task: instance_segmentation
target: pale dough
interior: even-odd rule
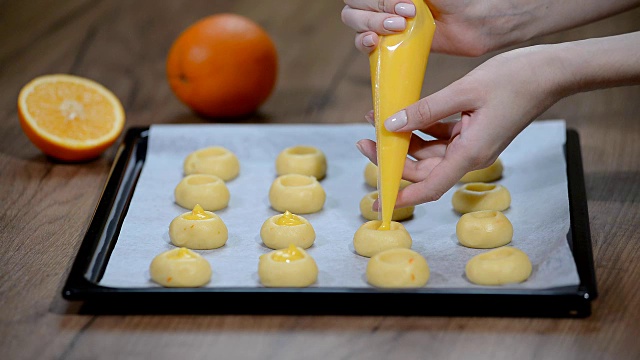
[[[377,185],[378,175],[378,167],[373,163],[369,162],[365,167],[364,176],[366,184],[373,188],[377,188],[378,184]],[[401,178],[400,186],[400,190],[413,183],[408,181]]]
[[[188,209],[193,209],[196,204],[200,204],[206,211],[215,211],[227,207],[230,199],[230,193],[224,181],[215,175],[201,174],[195,174],[184,177],[175,188],[174,195],[176,203],[182,207]]]
[[[411,248],[412,244],[412,239],[409,233],[401,223],[392,221],[389,230],[378,230],[382,221],[376,220],[365,222],[356,232],[353,238],[353,243],[355,251],[361,256],[370,257],[382,251],[394,248]]]
[[[361,200],[359,205],[361,214],[365,219],[370,220],[379,220],[379,212],[374,211],[372,208],[373,203],[378,197],[378,191],[372,191],[364,196]],[[413,215],[414,211],[414,205],[409,207],[401,208],[397,208],[393,210],[392,217],[392,221],[400,221],[405,220],[409,218]]]
[[[274,250],[266,254],[261,255],[259,259],[258,270],[260,281],[265,287],[306,287],[311,285],[317,281],[318,273],[318,268],[314,259],[302,248],[292,245],[287,248],[278,250]]]
[[[204,285],[210,281],[212,271],[209,262],[200,255],[186,248],[182,247],[164,252],[156,256],[152,261],[149,269],[152,280],[165,287],[199,287]]]
[[[532,271],[532,265],[528,256],[522,251],[513,247],[505,246],[479,254],[473,257],[467,262],[465,270],[467,278],[473,283],[480,285],[498,285],[522,282],[529,278]]]
[[[465,183],[474,182],[491,182],[497,180],[501,178],[503,173],[503,163],[499,157],[494,163],[489,166],[485,168],[471,171],[464,175],[459,181]]]
[[[315,230],[309,221],[303,217],[287,212],[284,214],[274,215],[266,220],[263,224],[260,231],[260,235],[263,242],[266,246],[272,249],[280,249],[285,248],[291,244],[306,249],[310,247],[314,242],[316,237]],[[284,224],[278,224],[279,220],[283,220]],[[290,220],[288,223],[286,220]]]
[[[273,182],[270,188],[269,195],[270,204],[274,210],[281,212],[290,211],[297,214],[306,214],[318,212],[323,208],[326,198],[325,191],[315,177],[297,174],[288,174],[277,177]]]
[[[286,148],[277,155],[276,162],[276,171],[277,175],[294,174],[298,174],[310,176],[314,176],[317,180],[321,180],[326,176],[327,168],[327,160],[325,155],[319,148],[312,146],[307,146],[299,145]]]
[[[485,210],[467,213],[461,216],[456,225],[456,234],[459,241],[462,245],[472,248],[496,248],[507,244],[511,242],[513,235],[513,228],[512,224],[509,220],[502,212],[493,210]]]
[[[197,205],[192,212],[186,212],[178,216],[171,221],[169,228],[169,234],[171,242],[175,245],[181,247],[186,247],[190,249],[203,250],[215,249],[224,246],[228,238],[228,230],[225,224],[219,216],[212,212],[208,211],[198,211],[199,205]]]
[[[491,184],[479,182],[465,184],[456,190],[452,197],[452,205],[455,210],[460,213],[465,213],[483,210],[492,210],[503,211],[509,208],[511,203],[511,197],[509,191],[503,186],[499,184]]]
[[[387,288],[412,288],[423,287],[427,283],[430,276],[430,270],[426,259],[419,253],[410,249],[400,248],[396,248],[380,252],[373,256],[368,262],[366,270],[367,281],[372,285],[376,287]]]
[[[185,175],[198,174],[208,174],[217,176],[224,181],[232,180],[238,176],[240,169],[239,161],[236,155],[226,148],[219,146],[213,146],[194,151],[187,156],[184,161],[183,168]]]

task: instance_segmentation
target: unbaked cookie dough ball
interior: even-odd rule
[[[318,268],[316,262],[306,251],[292,244],[287,248],[278,250],[274,250],[259,257],[258,273],[261,283],[266,287],[306,287],[311,285],[317,281],[318,273]]]
[[[493,210],[485,210],[467,213],[461,216],[456,225],[456,234],[459,241],[462,245],[472,248],[496,248],[507,244],[511,242],[513,235],[513,228],[512,224],[509,220],[502,212]]]
[[[198,203],[191,212],[186,212],[178,216],[171,221],[169,228],[169,235],[172,243],[176,246],[199,250],[211,249],[215,249],[224,245],[228,238],[228,230],[225,224],[219,216],[209,211],[205,211]]]
[[[503,163],[499,157],[494,163],[489,166],[485,168],[471,171],[464,175],[459,181],[465,183],[474,182],[491,182],[497,180],[501,178],[503,173]]]
[[[312,146],[307,146],[300,145],[287,148],[280,152],[276,159],[276,169],[277,175],[294,174],[298,174],[310,176],[314,176],[316,179],[321,180],[326,176],[327,166],[327,162],[325,154],[319,148]]]
[[[277,177],[273,182],[270,188],[269,195],[270,204],[274,210],[281,212],[290,211],[297,214],[306,214],[318,212],[323,208],[326,198],[326,194],[323,188],[315,177],[297,174],[288,174]]]
[[[240,169],[239,161],[236,155],[229,150],[221,146],[213,146],[194,151],[187,156],[184,161],[183,167],[185,175],[196,174],[208,174],[217,176],[224,181],[232,180],[238,176]]]
[[[354,233],[353,243],[356,253],[362,256],[370,257],[382,251],[395,248],[411,248],[412,244],[412,238],[404,226],[398,222],[392,221],[389,230],[378,230],[382,222],[378,220],[373,220],[365,223]]]
[[[504,211],[510,207],[511,201],[511,197],[509,192],[504,186],[497,184],[491,184],[479,182],[465,184],[456,190],[452,197],[452,204],[454,209],[460,213],[466,213],[475,211],[488,210]]]
[[[185,177],[179,182],[174,191],[175,202],[182,207],[188,209],[193,209],[196,204],[200,204],[204,210],[211,211],[219,210],[227,207],[230,199],[230,193],[224,181],[215,175],[201,174],[193,174]]]
[[[316,237],[315,230],[308,220],[301,216],[296,215],[288,211],[283,214],[275,215],[267,219],[263,224],[261,228],[260,235],[263,242],[266,246],[272,249],[280,249],[285,248],[291,244],[306,249],[310,247],[314,242]]]
[[[378,184],[377,185],[378,175],[378,166],[370,162],[365,166],[364,175],[366,184],[373,188],[377,188]],[[413,183],[406,180],[401,179],[400,185],[400,189],[401,189]]]
[[[396,248],[380,252],[370,258],[367,265],[366,272],[367,281],[372,285],[376,287],[387,288],[412,288],[423,287],[427,283],[430,276],[430,270],[426,259],[419,253],[410,249],[400,248]]]
[[[150,274],[153,281],[165,287],[199,287],[204,285],[210,281],[212,271],[209,262],[200,255],[186,248],[182,247],[161,253],[154,258],[150,265]]]
[[[532,271],[532,265],[528,256],[522,251],[513,247],[507,246],[487,251],[473,257],[467,262],[465,270],[467,278],[473,283],[480,285],[499,285],[522,282],[529,278]]]
[[[361,214],[365,219],[370,220],[379,220],[379,212],[374,211],[372,208],[373,203],[378,197],[378,191],[374,191],[365,195],[360,202],[360,208]],[[400,221],[405,220],[409,218],[413,215],[415,207],[413,206],[409,206],[411,207],[399,208],[394,209],[392,216],[392,221]]]

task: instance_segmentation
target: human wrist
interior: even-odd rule
[[[563,75],[563,81],[562,90],[565,96],[575,93],[611,87],[640,84],[640,54],[637,50],[640,46],[640,32],[631,33],[607,37],[589,39],[552,45],[555,56],[559,61]]]
[[[547,5],[545,1],[528,1],[524,0],[507,2],[499,0],[491,0],[475,8],[478,17],[482,17],[484,21],[487,21],[485,35],[488,39],[488,46],[489,50],[499,50],[509,46],[519,44],[537,36],[543,32],[544,25],[544,19]]]

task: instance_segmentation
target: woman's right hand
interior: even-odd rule
[[[403,178],[414,183],[399,191],[396,206],[400,208],[437,200],[457,183],[467,172],[490,166],[516,136],[532,121],[559,99],[573,92],[579,84],[575,82],[576,72],[569,66],[580,52],[571,44],[537,46],[513,50],[493,57],[462,78],[443,89],[424,98],[386,119],[381,119],[386,129],[393,132],[415,132],[430,135],[435,139],[428,140],[420,136],[412,136],[409,151],[410,158],[405,163]],[[368,138],[357,142],[358,149],[373,163],[377,163],[376,143]],[[441,122],[446,118],[460,113],[460,120],[453,122]]]

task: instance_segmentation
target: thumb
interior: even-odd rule
[[[470,93],[463,84],[461,80],[459,80],[439,91],[422,99],[400,111],[385,120],[384,125],[388,131],[397,132],[406,132],[425,129],[431,125],[449,116],[462,112],[474,110],[474,97],[470,96]]]

